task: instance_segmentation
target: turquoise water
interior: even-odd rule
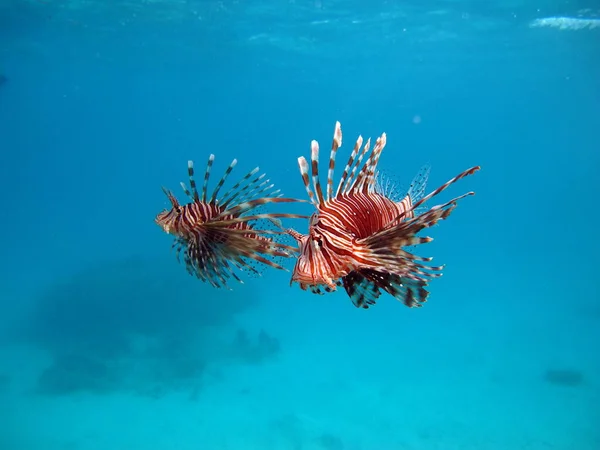
[[[0,6],[0,171],[2,218],[0,227],[0,450],[230,449],[335,450],[600,449],[600,298],[597,279],[597,173],[600,166],[600,11],[596,2],[279,0],[249,1],[84,1],[2,0]],[[418,252],[446,266],[443,277],[431,283],[431,296],[423,308],[410,310],[386,294],[369,310],[356,309],[343,291],[318,297],[289,284],[290,273],[267,269],[260,278],[246,276],[232,291],[215,289],[187,275],[170,250],[171,240],[152,221],[167,204],[161,186],[172,188],[181,199],[189,158],[202,168],[210,152],[216,154],[214,174],[221,174],[234,157],[238,178],[258,164],[288,197],[306,198],[296,159],[310,154],[310,140],[317,139],[327,154],[337,119],[345,132],[337,164],[343,165],[358,134],[374,138],[386,131],[388,142],[379,166],[401,191],[424,163],[431,164],[430,190],[471,166],[482,165],[482,171],[457,183],[429,204],[434,205],[473,189],[477,194],[461,201],[451,217],[426,233],[436,239]],[[281,208],[286,212],[311,213],[310,204]],[[305,233],[307,222],[292,219],[285,224]]]

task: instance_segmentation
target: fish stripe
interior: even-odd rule
[[[187,195],[193,199],[193,201],[197,202],[199,201],[199,197],[194,177],[194,172],[193,161],[188,161],[188,174],[190,185],[191,193],[185,188],[183,183],[181,183]]]
[[[339,121],[337,121],[335,126],[334,133],[330,155],[327,184],[327,200],[331,200],[333,196],[333,180],[336,154],[338,149],[342,144],[342,138],[341,125]]]
[[[212,153],[209,157],[206,168],[203,185],[201,201],[206,203],[207,191],[208,182],[210,175],[211,170],[214,160],[214,156]],[[188,162],[188,168],[190,164]],[[191,165],[193,168],[193,163]]]
[[[222,177],[215,188],[209,202],[212,203],[216,202],[217,197],[220,190],[226,180],[233,169],[237,164],[237,159],[234,159],[230,164]]]
[[[341,178],[335,195],[336,197],[342,192],[342,188],[348,177],[350,171],[355,159],[357,156],[359,151],[362,146],[363,140],[362,136],[359,136],[356,142],[353,150],[351,154],[344,170],[343,174]],[[341,134],[341,128],[340,131]]]
[[[308,167],[308,163],[304,157],[298,158],[298,163],[300,170],[303,182],[307,193],[310,200],[313,205],[318,206],[318,204],[312,191],[310,187],[310,181]]]
[[[362,151],[357,159],[348,179],[346,181],[343,192],[348,193],[352,191],[355,181],[356,173],[365,155],[369,152],[371,143],[370,137],[365,144]]]
[[[318,170],[319,150],[319,146],[317,142],[313,140],[311,143],[311,156],[312,176],[313,186],[316,196],[318,205],[324,203],[323,192],[320,183]]]

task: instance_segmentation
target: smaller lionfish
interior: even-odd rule
[[[259,263],[278,269],[286,270],[269,257],[288,257],[298,249],[275,241],[274,237],[283,233],[269,229],[255,229],[257,221],[264,219],[278,224],[278,218],[307,218],[307,216],[275,213],[261,214],[256,213],[256,208],[267,203],[284,203],[300,201],[282,197],[278,190],[273,190],[274,185],[263,179],[266,174],[257,174],[260,168],[253,169],[225,193],[219,197],[220,190],[236,164],[236,158],[232,161],[210,196],[207,191],[208,183],[214,159],[212,153],[208,160],[201,192],[198,192],[194,178],[194,168],[192,160],[188,162],[189,190],[182,181],[181,186],[191,202],[181,205],[169,189],[162,188],[171,203],[171,209],[163,211],[156,216],[155,221],[165,232],[174,236],[175,240],[172,246],[175,250],[178,261],[183,252],[185,266],[189,273],[218,288],[229,287],[227,283],[230,277],[242,283],[234,269],[249,271],[258,274],[254,264]]]
[[[310,218],[308,234],[304,235],[292,229],[286,231],[299,242],[300,253],[293,272],[291,282],[298,282],[303,291],[308,288],[314,293],[322,293],[321,288],[329,292],[342,285],[356,307],[366,308],[374,304],[383,290],[410,307],[421,306],[429,294],[425,288],[430,279],[441,276],[442,267],[425,265],[433,258],[420,257],[408,251],[407,247],[430,242],[433,238],[417,236],[420,231],[433,225],[449,216],[461,198],[475,194],[470,192],[421,212],[419,207],[457,181],[480,170],[479,165],[464,171],[427,195],[423,195],[429,169],[422,171],[415,179],[407,195],[401,201],[393,201],[377,184],[377,166],[386,142],[386,133],[379,138],[370,154],[370,138],[362,148],[363,138],[359,136],[335,191],[333,177],[336,153],[342,142],[341,125],[336,122],[330,158],[325,197],[319,179],[319,144],[314,140],[311,145],[311,171],[314,193],[310,186],[309,165],[304,157],[298,158],[301,175],[310,200],[317,210]]]

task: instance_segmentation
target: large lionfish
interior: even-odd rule
[[[421,212],[417,208],[455,182],[479,170],[479,166],[468,169],[427,195],[423,197],[428,169],[416,177],[407,195],[401,201],[394,201],[379,187],[377,166],[386,142],[386,133],[379,138],[370,154],[370,138],[362,148],[363,138],[359,136],[335,192],[333,178],[336,152],[342,143],[341,125],[336,122],[330,158],[325,197],[319,179],[319,144],[314,140],[311,145],[312,191],[310,185],[309,166],[304,156],[297,159],[308,196],[317,210],[310,218],[308,234],[304,235],[292,229],[286,231],[299,242],[300,255],[295,265],[291,282],[298,282],[301,288],[317,293],[336,290],[336,286],[343,286],[355,306],[366,308],[373,305],[383,290],[410,307],[421,306],[428,296],[427,285],[430,279],[441,276],[442,267],[425,265],[432,259],[418,256],[408,251],[406,247],[430,242],[433,238],[416,236],[421,231],[448,217],[456,206],[459,199],[474,194],[470,192]]]
[[[220,190],[236,164],[236,158],[232,161],[210,196],[207,191],[210,174],[215,156],[211,154],[208,160],[201,192],[198,192],[194,178],[194,168],[192,160],[188,162],[189,190],[182,181],[181,186],[191,202],[181,205],[170,190],[163,189],[171,204],[171,209],[163,211],[156,216],[155,221],[165,232],[174,236],[175,240],[172,246],[175,249],[178,261],[183,252],[185,266],[189,273],[217,287],[228,287],[227,281],[231,278],[241,282],[234,269],[247,270],[253,273],[259,273],[254,264],[259,263],[279,269],[285,269],[274,261],[272,257],[288,257],[298,249],[275,241],[274,237],[282,232],[269,229],[256,229],[257,221],[264,219],[278,223],[278,218],[285,217],[308,218],[302,215],[269,213],[258,214],[255,208],[268,203],[279,203],[300,201],[282,197],[278,190],[273,190],[273,184],[264,179],[265,174],[258,174],[259,168],[254,168],[224,194],[219,197]]]

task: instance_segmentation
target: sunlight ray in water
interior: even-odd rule
[[[535,19],[530,23],[530,27],[535,28],[544,27],[557,28],[561,30],[576,30],[600,28],[600,19],[594,18],[588,19],[569,17],[546,17],[548,18]]]

